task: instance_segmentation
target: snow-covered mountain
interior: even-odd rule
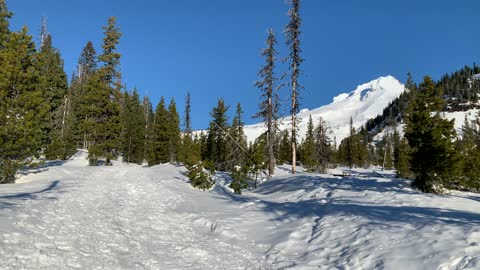
[[[298,116],[302,119],[300,126],[300,139],[303,138],[306,132],[309,117],[311,116],[316,126],[321,117],[325,120],[330,130],[330,137],[333,141],[335,137],[338,143],[343,139],[348,136],[349,130],[350,118],[353,118],[353,127],[358,128],[364,125],[368,119],[373,118],[382,113],[384,108],[391,102],[402,94],[405,90],[405,86],[392,76],[385,76],[358,86],[355,90],[348,93],[343,93],[333,98],[333,102],[327,105],[311,110],[304,109]],[[256,124],[245,126],[245,132],[249,141],[252,141],[266,131],[263,123]],[[291,129],[291,120],[289,116],[281,119],[280,130]]]

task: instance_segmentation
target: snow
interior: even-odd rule
[[[445,119],[451,120],[455,120],[454,126],[457,132],[457,134],[461,135],[462,133],[462,127],[464,123],[465,119],[466,116],[469,121],[470,121],[474,120],[478,115],[480,111],[477,109],[472,109],[467,111],[449,112],[443,112],[442,115]]]
[[[330,130],[329,136],[332,140],[336,138],[338,144],[343,139],[348,136],[350,129],[350,119],[352,116],[353,122],[353,126],[358,129],[365,124],[367,120],[373,118],[382,113],[384,108],[405,91],[405,86],[392,76],[386,76],[358,86],[355,90],[348,93],[342,93],[333,98],[333,103],[311,110],[303,110],[297,115],[303,120],[300,124],[300,138],[304,138],[307,128],[308,119],[311,115],[315,126],[321,117],[325,120]],[[245,126],[244,130],[249,141],[253,141],[267,130],[262,122],[257,124]],[[290,117],[281,118],[280,130],[291,129],[291,121]]]
[[[408,180],[392,178],[393,172],[374,172],[368,169],[356,169],[338,168],[331,173],[345,172],[352,176],[343,178],[334,176],[303,173],[292,176],[287,165],[277,168],[278,175],[260,185],[258,189],[237,197],[226,186],[226,174],[215,175],[218,183],[209,193],[193,189],[187,181],[184,168],[172,165],[161,165],[149,168],[115,162],[113,167],[88,167],[85,158],[81,156],[64,163],[51,163],[39,171],[25,172],[31,182],[0,186],[0,269],[480,269],[480,195],[462,192],[452,192],[446,195],[423,194],[411,188]]]

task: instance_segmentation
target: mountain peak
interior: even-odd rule
[[[350,117],[353,121],[353,126],[357,129],[365,124],[367,120],[373,118],[382,113],[384,108],[391,102],[402,94],[405,90],[404,85],[398,81],[394,76],[388,75],[360,85],[355,90],[335,96],[332,103],[323,106],[312,110],[302,110],[298,116],[304,120],[300,124],[300,137],[304,137],[307,127],[308,119],[311,115],[315,125],[321,117],[327,124],[330,130],[330,137],[333,141],[334,136],[338,143],[349,135],[349,127]],[[249,141],[252,141],[266,131],[262,122],[258,124],[245,126],[245,131]],[[280,129],[282,130],[291,128],[290,117],[286,117],[281,120]]]

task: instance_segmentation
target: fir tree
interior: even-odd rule
[[[147,161],[148,161],[149,166],[157,165],[159,164],[168,162],[170,158],[170,141],[168,119],[168,112],[165,107],[165,101],[163,97],[162,97],[156,108],[154,117],[152,125],[149,136],[149,152]]]
[[[43,41],[37,59],[37,68],[40,76],[39,87],[42,89],[46,104],[49,106],[48,112],[42,126],[45,136],[43,139],[46,147],[46,158],[51,159],[66,159],[69,155],[73,153],[74,146],[69,145],[65,132],[67,123],[66,118],[69,113],[70,96],[68,92],[68,87],[67,76],[63,69],[63,61],[58,50],[52,47],[52,36],[47,33],[42,33]],[[44,32],[46,30],[44,25]]]
[[[396,130],[393,134],[393,155],[394,167],[396,171],[396,176],[400,178],[407,178],[411,176],[410,168],[409,155],[408,153],[409,149],[408,141],[404,138],[400,138],[399,134]]]
[[[466,115],[462,129],[462,138],[458,142],[456,147],[462,158],[461,161],[461,169],[462,175],[460,183],[463,187],[472,190],[476,191],[480,190],[480,120],[480,116],[477,117],[476,121],[469,121]]]
[[[455,137],[455,131],[453,127],[453,121],[449,121],[441,118],[440,112],[444,106],[441,89],[437,88],[430,77],[425,77],[419,91],[413,101],[408,116],[405,135],[411,147],[411,160],[412,170],[415,175],[415,179],[413,185],[425,192],[439,192],[441,186],[448,185],[455,180],[458,167],[458,157],[454,151],[453,140]]]
[[[87,99],[89,95],[93,95],[96,93],[87,93],[86,90],[87,90],[86,86],[88,81],[97,70],[97,64],[96,53],[92,42],[89,41],[83,49],[78,61],[77,71],[72,80],[72,82],[70,87],[72,95],[72,117],[74,120],[73,135],[76,142],[76,147],[84,149],[88,149],[92,140],[92,133],[89,132],[90,121],[88,118],[88,113],[94,105],[91,100]],[[95,88],[90,90],[92,90],[96,92]]]
[[[292,155],[291,140],[287,131],[285,131],[280,133],[279,143],[277,157],[278,163],[282,165],[285,163],[287,163],[291,164],[292,160],[291,161]]]
[[[312,118],[310,115],[309,120],[307,126],[307,130],[305,138],[302,144],[300,145],[299,158],[302,163],[308,171],[314,171],[316,167],[315,146],[314,127]]]
[[[191,135],[192,131],[191,114],[191,96],[189,91],[187,94],[185,108],[184,129],[184,133]]]
[[[145,122],[143,109],[141,105],[139,95],[136,89],[134,89],[131,95],[127,92],[124,93],[124,108],[122,112],[122,123],[123,129],[122,133],[123,149],[123,161],[129,163],[135,163],[140,165],[144,162],[145,134]]]
[[[10,12],[7,7],[5,0],[0,0],[0,49],[1,49],[5,48],[6,44],[3,43],[7,40],[8,40],[10,34],[9,25],[9,20],[12,16],[14,14]]]
[[[184,131],[182,138],[182,143],[180,161],[184,163],[187,166],[191,166],[201,160],[201,142],[198,136],[195,136],[195,141],[192,136],[191,117],[191,97],[188,91],[185,103],[184,129]]]
[[[149,96],[144,96],[142,104],[143,114],[145,126],[144,131],[145,131],[144,144],[144,158],[145,160],[149,160],[149,156],[150,152],[149,151],[150,147],[152,130],[154,115],[152,105],[148,97]]]
[[[258,185],[258,177],[263,170],[267,169],[268,163],[266,162],[267,158],[265,154],[265,148],[267,144],[267,137],[264,135],[256,139],[254,143],[250,145],[247,159],[246,166],[248,169],[249,173],[254,176],[250,178],[254,181],[254,188],[256,189]]]
[[[177,112],[176,106],[173,97],[168,107],[167,120],[168,138],[169,152],[169,162],[173,163],[177,161],[179,155],[181,143],[180,128],[180,120],[179,116]]]
[[[214,163],[215,168],[218,170],[226,170],[227,152],[227,142],[226,133],[228,129],[228,121],[227,112],[230,106],[226,106],[224,100],[220,98],[217,103],[217,106],[213,108],[210,114],[212,118],[209,127],[207,141],[207,148],[206,159]]]
[[[265,57],[266,63],[258,73],[261,80],[256,82],[256,86],[262,91],[260,106],[260,112],[255,116],[263,120],[267,128],[268,165],[268,169],[270,178],[274,174],[275,166],[275,145],[277,129],[277,124],[279,108],[279,98],[276,90],[276,83],[277,79],[275,76],[275,67],[277,52],[275,47],[277,43],[275,35],[271,28],[268,32],[268,37],[266,43],[267,47],[263,51],[261,55]]]
[[[300,46],[301,42],[300,40],[302,20],[299,13],[300,9],[300,0],[291,0],[292,6],[289,12],[290,22],[285,26],[286,39],[286,43],[289,48],[290,52],[288,59],[288,61],[290,72],[290,85],[292,89],[291,94],[291,108],[292,134],[291,138],[292,150],[292,173],[296,174],[296,161],[297,139],[298,124],[299,120],[297,116],[300,107],[299,102],[299,91],[302,87],[298,80],[300,73],[300,67],[303,61],[301,56],[302,50]]]
[[[244,123],[242,119],[243,111],[240,103],[238,103],[236,109],[235,116],[233,119],[231,127],[228,129],[227,144],[227,149],[228,153],[227,160],[232,161],[227,164],[229,171],[235,167],[241,167],[245,165],[247,148],[247,142],[243,127],[244,127]]]
[[[326,170],[329,166],[332,161],[334,148],[330,145],[330,140],[327,134],[327,127],[325,122],[321,117],[318,124],[313,133],[314,138],[315,150],[314,154],[315,160],[315,166],[314,171],[321,173],[325,173]]]
[[[87,83],[90,88],[90,94],[96,90],[95,96],[90,95],[91,104],[96,107],[91,109],[92,117],[90,118],[92,125],[93,144],[90,149],[89,156],[91,163],[96,163],[97,158],[105,157],[107,166],[111,164],[111,160],[116,158],[121,147],[120,133],[122,128],[120,118],[120,106],[119,102],[121,87],[120,81],[121,75],[119,71],[120,55],[116,50],[118,45],[121,34],[116,26],[116,21],[115,17],[110,17],[108,21],[108,25],[104,27],[103,52],[98,58],[103,64]]]
[[[36,56],[34,44],[25,27],[20,32],[8,33],[3,29],[5,40],[2,40],[2,47],[0,51],[0,183],[13,183],[15,179],[15,173],[21,166],[29,163],[29,158],[37,155],[41,145],[42,132],[41,123],[45,118],[48,108],[43,100],[42,91],[39,87],[39,75],[35,67]],[[5,3],[0,1],[0,27],[9,26],[3,20],[9,16]]]

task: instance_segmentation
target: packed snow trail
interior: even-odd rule
[[[13,222],[8,228],[0,227],[0,269],[206,269],[235,269],[256,268],[255,257],[244,250],[195,231],[181,213],[176,214],[173,209],[184,200],[191,200],[169,189],[169,185],[178,185],[179,179],[182,175],[170,165],[160,166],[152,170],[134,166],[129,166],[116,163],[114,167],[87,167],[75,161],[42,173],[43,177],[52,179],[42,182],[48,187],[10,196],[6,194],[0,195],[0,203],[12,203],[10,210],[1,214],[14,215],[7,218]]]
[[[23,176],[18,184],[0,186],[0,269],[240,269],[429,269],[436,270],[459,269],[480,269],[480,195],[463,192],[452,192],[448,195],[423,194],[410,188],[408,181],[390,178],[388,173],[377,174],[367,170],[356,170],[351,177],[342,178],[327,175],[301,174],[293,176],[286,172],[289,168],[277,168],[277,177],[260,185],[258,189],[240,196],[234,195],[227,187],[229,176],[222,174],[215,175],[217,183],[213,190],[206,192],[193,189],[187,181],[184,168],[171,165],[163,165],[147,168],[115,162],[113,167],[89,167],[85,159],[80,157],[65,163],[53,163]]]

